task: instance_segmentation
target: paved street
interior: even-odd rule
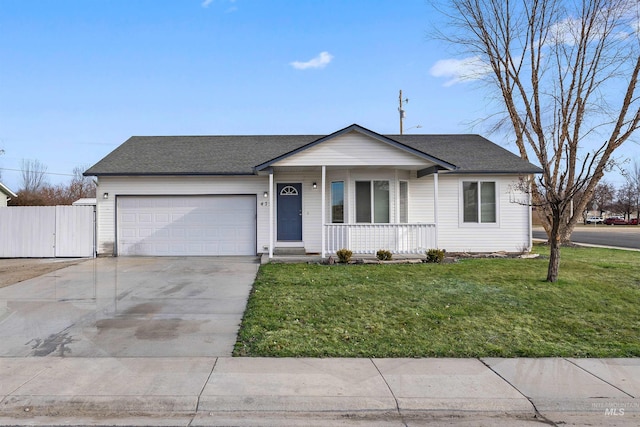
[[[581,225],[577,226],[572,234],[572,242],[577,243],[635,249],[640,249],[640,226],[612,226],[600,225]],[[537,239],[548,239],[545,232],[540,226],[533,229],[533,237]]]

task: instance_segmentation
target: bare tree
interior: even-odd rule
[[[83,176],[83,173],[89,166],[78,166],[73,169],[73,177],[67,189],[70,199],[73,201],[83,198],[93,198],[96,194],[96,186],[91,177]]]
[[[21,165],[22,183],[22,191],[29,193],[34,193],[41,189],[46,182],[46,176],[47,166],[46,166],[38,160],[32,160],[22,159]]]
[[[512,133],[521,157],[539,164],[544,172],[531,186],[534,204],[540,208],[543,225],[548,234],[551,253],[546,281],[554,282],[558,280],[561,242],[570,240],[570,235],[605,172],[616,160],[614,153],[640,126],[640,101],[636,90],[640,71],[640,48],[637,0],[513,0],[449,0],[440,9],[449,16],[450,24],[440,35],[486,66],[485,78],[498,90],[499,104],[504,113],[501,123]]]
[[[593,193],[591,206],[595,209],[599,211],[599,215],[602,215],[604,211],[609,210],[613,204],[616,191],[614,187],[609,183],[603,181],[598,184],[595,189]]]
[[[73,174],[71,179],[68,184],[60,183],[62,184],[52,185],[42,180],[39,182],[31,184],[18,191],[18,197],[10,203],[15,206],[39,206],[70,205],[75,201],[81,198],[91,198],[95,197],[96,191],[96,186],[93,180],[88,177],[83,176],[84,166],[78,166],[73,169]],[[38,163],[35,167],[31,164],[23,170],[23,174],[28,171],[27,175],[34,175],[33,171],[38,170],[42,176],[47,168]]]
[[[627,182],[617,190],[616,199],[614,206],[615,211],[620,214],[624,214],[625,219],[629,220],[632,212],[636,209],[636,205],[635,188],[631,182]]]
[[[627,170],[625,170],[623,174],[625,177],[629,186],[629,189],[631,193],[631,201],[632,207],[635,211],[637,219],[640,219],[640,160],[636,158],[633,163],[632,167]]]

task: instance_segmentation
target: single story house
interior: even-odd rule
[[[0,207],[7,207],[8,203],[8,201],[12,199],[10,198],[14,198],[18,197],[17,195],[6,186],[0,182]]]
[[[346,247],[356,254],[373,254],[381,248],[396,253],[423,253],[430,248],[478,252],[527,250],[531,245],[531,212],[528,193],[521,183],[541,169],[478,135],[383,135],[355,124],[327,135],[205,136],[133,136],[86,171],[85,176],[97,176],[97,255],[133,255],[168,256],[277,254],[279,250],[328,255]]]

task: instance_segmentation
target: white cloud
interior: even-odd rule
[[[430,69],[430,74],[435,77],[443,77],[448,79],[443,85],[447,87],[458,83],[480,79],[492,71],[490,66],[477,56],[460,59],[446,59],[437,61]]]
[[[207,8],[216,0],[203,0],[201,4],[201,5],[203,8]],[[227,12],[233,12],[237,10],[238,9],[236,6],[232,6],[227,9]],[[227,0],[227,2],[232,4],[236,2],[236,0]],[[222,3],[224,2],[219,2]]]
[[[303,70],[311,68],[323,68],[330,63],[333,58],[333,56],[327,52],[323,51],[317,56],[308,61],[304,62],[296,61],[289,63],[296,69]]]
[[[624,0],[613,8],[605,8],[594,10],[595,18],[589,29],[589,39],[593,41],[602,39],[604,37],[612,37],[624,40],[630,37],[633,33],[640,34],[640,10],[637,0]],[[580,18],[572,17],[568,17],[560,21],[550,25],[548,38],[545,44],[563,44],[571,46],[578,44],[583,35],[583,23]],[[614,22],[618,22],[615,28],[610,25]]]

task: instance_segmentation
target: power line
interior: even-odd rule
[[[70,176],[72,177],[76,175],[74,174],[69,174],[49,172],[39,172],[47,175],[66,176]],[[25,170],[20,169],[0,168],[0,170],[9,171],[21,172],[25,172]]]

